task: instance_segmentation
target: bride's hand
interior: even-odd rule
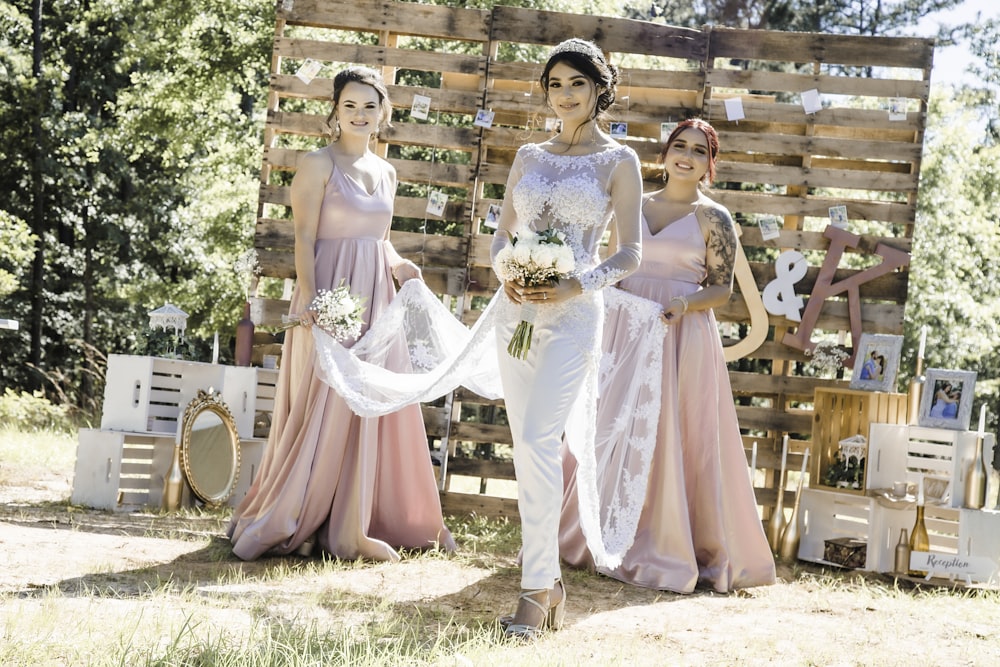
[[[525,301],[521,294],[526,288],[518,283],[513,281],[505,281],[503,284],[504,292],[509,299],[516,304],[520,304]]]
[[[509,298],[516,303],[532,303],[537,304],[558,303],[576,296],[582,293],[582,286],[577,278],[565,278],[550,284],[533,286],[523,286],[517,283],[505,283],[505,290]]]
[[[298,318],[300,325],[308,329],[316,323],[317,319],[317,314],[315,310],[307,310],[300,314]]]

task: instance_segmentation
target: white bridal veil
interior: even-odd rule
[[[661,305],[612,288],[603,289],[605,304],[604,348],[597,377],[591,377],[573,407],[566,431],[566,441],[578,464],[577,480],[581,526],[596,564],[614,569],[632,543],[644,499],[659,415],[663,339],[667,329],[660,319]],[[320,375],[362,418],[387,414],[409,404],[432,401],[462,385],[487,399],[502,398],[494,331],[497,302],[507,297],[498,291],[471,330],[458,321],[421,280],[406,281],[387,310],[352,348],[345,348],[318,327],[313,327]],[[405,342],[413,371],[401,374],[384,368],[390,353]]]

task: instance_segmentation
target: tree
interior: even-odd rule
[[[936,11],[956,6],[964,0],[852,0],[695,0],[689,3],[678,0],[652,0],[652,2],[634,2],[630,13],[637,18],[661,19],[670,24],[695,28],[705,25],[718,25],[724,27],[881,36],[891,36],[904,33],[924,16]]]
[[[27,322],[2,381],[29,389],[42,384],[79,405],[95,399],[95,387],[90,381],[101,353],[128,352],[146,323],[146,311],[172,298],[192,314],[190,332],[205,335],[214,329],[233,330],[241,293],[230,260],[251,243],[261,127],[253,112],[266,93],[266,64],[273,34],[271,4],[257,0],[193,2],[186,0],[134,3],[109,0],[34,2],[0,2],[1,65],[7,74],[0,83],[0,137],[9,153],[0,164],[0,183],[4,184],[3,206],[8,214],[30,222],[36,241],[31,272],[10,299],[15,316]]]
[[[6,297],[18,289],[18,283],[32,255],[34,239],[27,224],[22,220],[16,218],[4,211],[0,211],[0,247],[4,248],[4,254],[0,258],[0,298]]]

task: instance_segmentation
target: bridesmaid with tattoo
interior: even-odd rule
[[[703,587],[721,592],[775,582],[775,566],[761,522],[749,476],[731,388],[713,308],[726,304],[732,293],[738,236],[730,212],[701,191],[714,180],[719,143],[715,128],[701,119],[689,119],[679,123],[660,152],[666,186],[643,196],[642,217],[643,255],[639,269],[620,283],[620,288],[661,304],[668,331],[664,342],[661,410],[648,483],[633,544],[617,569],[597,568],[606,575],[638,586],[684,593]],[[573,566],[594,567],[581,534],[575,508],[574,461],[565,461],[565,488],[560,535],[561,557]],[[632,344],[627,335],[615,335],[613,320],[607,322],[603,339],[624,347]],[[621,486],[621,480],[610,479],[598,469],[598,484]],[[604,393],[599,400],[618,400]],[[615,354],[614,344],[604,353]]]

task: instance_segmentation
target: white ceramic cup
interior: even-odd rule
[[[894,496],[899,497],[904,497],[907,493],[907,487],[908,485],[906,481],[894,481],[892,487],[892,492]]]

